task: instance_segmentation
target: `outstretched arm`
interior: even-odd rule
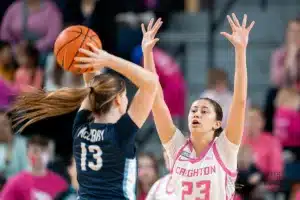
[[[75,58],[76,61],[82,62],[87,64],[80,64],[76,66],[83,68],[89,67],[92,65],[95,69],[99,70],[106,66],[107,66],[123,75],[133,82],[139,89],[131,104],[129,108],[128,113],[137,126],[141,127],[147,118],[151,110],[156,93],[157,89],[158,82],[158,78],[155,74],[145,70],[141,67],[123,59],[112,55],[100,49],[97,49],[93,44],[89,44],[92,50],[92,51],[81,49],[79,50],[83,53],[88,57]]]
[[[169,110],[165,102],[161,85],[158,85],[158,90],[152,109],[154,120],[157,130],[159,136],[162,143],[168,143],[173,136],[175,132],[176,128],[174,124]],[[162,24],[161,18],[160,20],[159,18],[153,26],[154,21],[152,18],[146,30],[144,24],[142,24],[143,37],[142,46],[144,58],[144,68],[152,72],[156,73],[155,65],[152,50],[154,46],[159,39],[155,38],[157,32]]]
[[[230,142],[236,144],[240,144],[243,132],[244,127],[245,115],[247,96],[247,75],[246,56],[246,52],[248,41],[249,32],[250,32],[255,22],[253,22],[246,28],[247,19],[247,15],[244,15],[242,25],[240,25],[238,20],[234,14],[232,14],[233,21],[230,16],[227,16],[230,25],[232,30],[232,35],[224,32],[220,33],[227,38],[235,47],[235,64],[234,87],[234,91],[233,98],[231,106],[227,123],[226,131],[226,135]]]

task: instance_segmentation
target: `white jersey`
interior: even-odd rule
[[[175,200],[177,199],[174,192],[174,189],[172,181],[171,174],[169,174],[156,181],[155,183],[151,188],[147,195],[146,200]]]
[[[189,139],[180,139],[183,136],[179,136],[180,131],[175,131],[177,132],[174,137],[178,139],[175,141],[170,140],[173,144],[166,144],[164,145],[168,154],[171,158],[170,161],[173,166],[172,171],[172,179],[174,180],[175,194],[178,200],[229,200],[233,199],[235,191],[236,169],[237,161],[238,145],[235,145],[229,142],[224,133],[223,132],[219,138],[217,138],[197,157],[190,140]],[[224,156],[229,153],[231,158],[226,160],[232,163],[230,165],[233,170],[229,170],[223,160]],[[177,148],[177,152],[173,156],[173,152],[174,148]],[[183,143],[178,149],[178,143]],[[220,153],[220,148],[225,150]],[[170,145],[174,146],[170,149]],[[181,142],[177,140],[181,140]]]

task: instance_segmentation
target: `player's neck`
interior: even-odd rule
[[[116,114],[109,112],[108,114],[99,116],[95,116],[94,121],[96,123],[106,124],[111,123],[113,124],[116,123],[119,119],[121,117]]]
[[[192,145],[197,157],[200,156],[201,152],[203,152],[208,146],[213,139],[211,135],[210,137],[207,133],[207,136],[200,134],[202,135],[198,134],[191,134],[191,139]]]
[[[150,184],[142,184],[142,190],[147,194],[150,190],[152,185]]]

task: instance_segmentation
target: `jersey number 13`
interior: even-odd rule
[[[81,143],[81,169],[82,171],[86,171],[86,164],[88,164],[88,167],[93,170],[96,171],[100,170],[102,166],[103,162],[101,157],[103,152],[102,151],[100,147],[96,145],[89,145],[87,149],[86,147],[86,144],[85,143]],[[88,149],[88,152],[92,154],[94,159],[94,161],[88,161],[87,163],[87,151]]]

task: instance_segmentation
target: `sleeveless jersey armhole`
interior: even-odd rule
[[[164,149],[165,149],[168,156],[169,166],[173,166],[174,162],[176,159],[176,157],[179,150],[180,152],[181,147],[183,147],[186,143],[187,139],[185,137],[179,129],[176,129],[176,130],[172,138],[168,142],[163,144]]]
[[[230,172],[230,174],[235,173],[237,169],[237,157],[239,149],[239,145],[234,144],[228,140],[224,131],[223,131],[218,138],[217,138],[213,148],[214,148],[214,152],[216,155],[218,159],[220,164],[221,164],[225,171]]]

